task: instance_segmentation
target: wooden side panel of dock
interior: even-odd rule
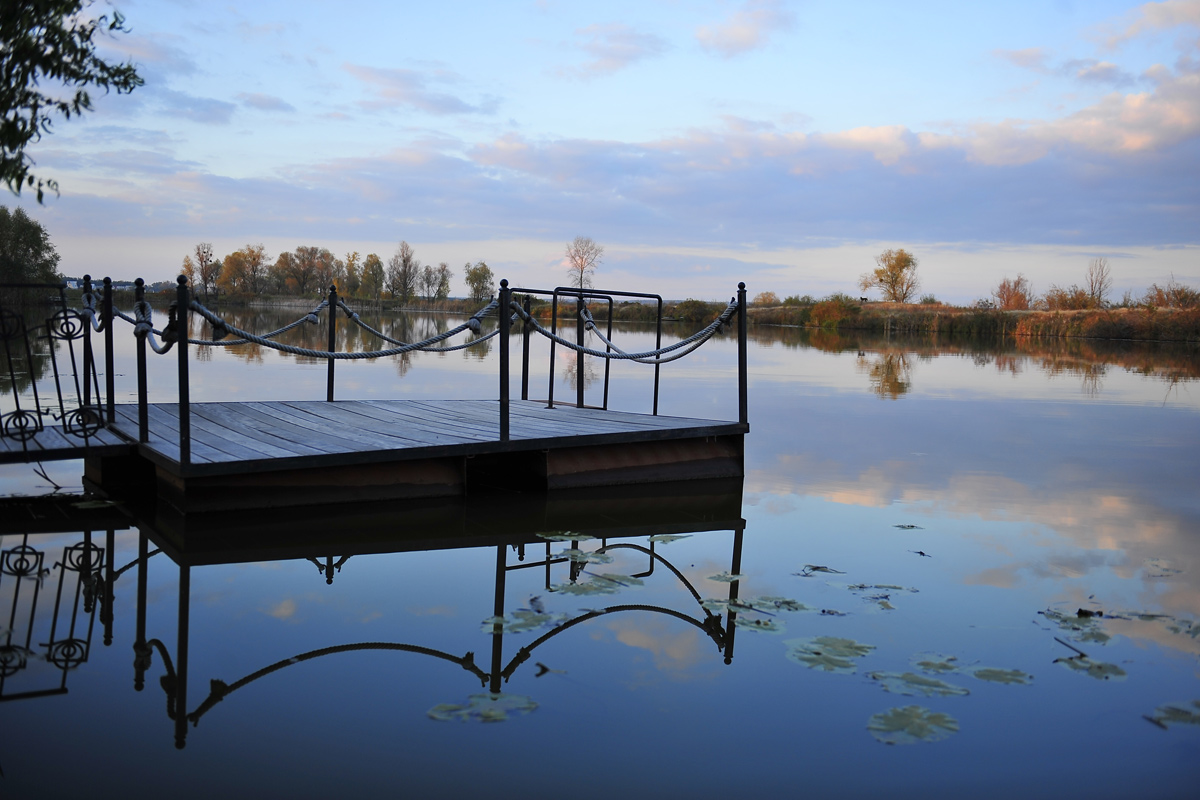
[[[454,496],[487,489],[539,490],[711,478],[732,478],[744,475],[742,441],[747,426],[739,423],[638,414],[520,401],[510,403],[510,441],[499,441],[499,401],[351,401],[204,403],[191,405],[191,459],[180,463],[178,405],[158,404],[150,406],[150,436],[133,458],[90,457],[85,464],[88,484],[110,494],[152,493],[184,512]],[[118,407],[117,432],[137,440],[137,408]]]

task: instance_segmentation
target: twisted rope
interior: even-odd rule
[[[317,314],[328,307],[328,300],[324,300],[306,315],[281,328],[261,335],[265,339],[272,339],[305,323],[316,325],[319,321]],[[224,347],[251,343],[249,339],[242,338],[229,340],[215,338],[211,340],[203,339],[189,339],[188,342],[195,345]],[[230,328],[225,324],[214,325],[214,337],[227,335]]]
[[[161,331],[154,329],[152,322],[152,310],[148,302],[143,300],[135,303],[134,335],[140,337],[144,337],[155,353],[162,355],[170,351],[176,341],[175,332],[168,328]],[[163,337],[165,344],[160,345],[155,337],[156,334]],[[126,318],[123,313],[122,318]]]
[[[689,354],[709,339],[728,322],[738,307],[736,300],[732,300],[713,322],[693,335],[671,345],[654,350],[637,353],[624,352],[598,332],[590,314],[585,311],[585,326],[596,334],[613,352],[603,351],[579,345],[555,334],[542,326],[515,302],[511,305],[523,320],[539,333],[554,342],[575,351],[600,358],[655,364],[667,363]],[[684,348],[688,349],[669,358],[661,357]]]
[[[246,341],[291,354],[323,359],[348,360],[368,359],[398,355],[415,351],[444,340],[464,329],[462,326],[415,343],[402,344],[397,347],[384,350],[355,353],[322,351],[282,344],[234,327],[197,302],[192,300],[189,305],[191,309],[202,316],[215,326],[220,326]],[[494,299],[490,304],[471,318],[478,325],[477,316],[481,316],[498,306]],[[469,320],[465,327],[471,327]]]
[[[481,330],[481,319],[499,305],[494,299],[492,302],[472,315],[465,323],[443,334],[438,335],[442,338],[437,341],[452,337],[468,329],[477,334]],[[360,327],[387,342],[401,346],[410,344],[391,337],[372,327],[361,320],[360,315],[339,299],[339,305],[349,318]],[[498,329],[489,334],[462,344],[440,348],[424,346],[417,348],[422,352],[433,352],[438,353],[451,352],[475,346],[492,338],[499,333]],[[514,314],[513,321],[517,318]],[[428,339],[424,341],[435,341]]]

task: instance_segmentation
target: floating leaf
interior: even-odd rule
[[[1158,707],[1153,717],[1146,717],[1152,722],[1162,727],[1174,724],[1200,725],[1200,700],[1195,700],[1190,703],[1183,702],[1166,704]]]
[[[762,610],[775,610],[789,612],[800,612],[814,610],[810,607],[793,599],[774,596],[763,596],[751,602],[755,608]]]
[[[741,574],[732,574],[727,571],[716,575],[708,576],[708,579],[713,581],[730,583],[742,580],[745,576]]]
[[[835,616],[833,617],[847,616],[847,612],[844,612],[832,609],[821,609],[820,614],[824,616]]]
[[[567,531],[561,532],[539,532],[534,535],[545,540],[562,542],[569,541],[585,541],[595,539],[592,535]]]
[[[910,672],[901,673],[887,672],[873,672],[868,674],[871,679],[879,681],[885,690],[892,693],[914,696],[964,696],[969,695],[969,690],[932,678]]]
[[[650,543],[665,544],[688,538],[691,538],[692,534],[657,534],[649,537]]]
[[[921,527],[913,524],[897,524],[892,527],[904,530],[922,529]]]
[[[1032,682],[1033,676],[1018,670],[1010,670],[994,668],[982,667],[973,670],[972,674],[978,679],[991,682],[1016,685],[1027,685]]]
[[[788,647],[787,657],[810,668],[839,673],[853,673],[856,669],[856,663],[852,660],[866,655],[875,647],[844,638],[823,636],[812,638],[795,639],[784,642]]]
[[[778,633],[786,629],[780,621],[773,619],[752,618],[750,617],[740,616],[735,619],[734,623],[736,627],[772,633]]]
[[[1081,672],[1099,680],[1124,680],[1127,674],[1123,669],[1116,665],[1108,663],[1094,661],[1085,656],[1079,655],[1070,657],[1055,659],[1054,663],[1058,663],[1074,671]]]
[[[538,708],[537,703],[527,696],[501,693],[493,694],[471,694],[466,705],[448,704],[440,704],[426,712],[430,718],[440,721],[461,721],[498,722],[506,720],[511,712],[526,714]]]
[[[910,663],[917,669],[930,674],[942,674],[955,673],[959,671],[959,667],[957,663],[957,657],[931,653],[921,653],[914,656]]]
[[[550,591],[572,595],[583,595],[614,594],[625,588],[643,585],[643,581],[637,578],[623,575],[588,573],[593,579],[582,583],[573,583],[559,584],[552,587]]]
[[[525,609],[518,609],[513,612],[511,618],[496,615],[482,621],[482,631],[486,633],[495,633],[497,624],[501,627],[501,632],[508,633],[519,633],[537,629],[548,626],[556,626],[568,619],[566,614],[547,614]]]
[[[596,551],[587,551],[580,549],[566,549],[556,555],[560,557],[565,557],[576,563],[611,563],[615,560],[612,555]]]
[[[1082,617],[1079,613],[1069,614],[1050,609],[1040,612],[1045,618],[1053,622],[1063,630],[1069,632],[1071,638],[1077,641],[1105,644],[1112,638],[1101,627],[1101,616],[1089,611]]]
[[[893,708],[880,714],[873,715],[868,722],[867,728],[871,735],[879,741],[889,745],[911,744],[923,741],[938,741],[958,732],[959,728],[957,720],[944,713],[933,712],[926,708],[914,705],[901,708]]]

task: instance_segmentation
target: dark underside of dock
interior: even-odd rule
[[[149,405],[149,440],[138,445],[138,407],[118,405],[113,430],[129,442],[123,450],[109,446],[83,453],[87,486],[115,498],[134,500],[152,495],[185,512],[451,496],[490,490],[542,491],[555,489],[743,476],[743,437],[749,426],[743,423],[639,414],[526,401],[511,401],[509,441],[499,441],[499,400],[341,400],[337,401],[196,403],[190,405],[190,456],[181,463],[179,407],[175,404]]]

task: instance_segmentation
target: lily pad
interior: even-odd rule
[[[1074,656],[1055,659],[1054,663],[1059,663],[1071,670],[1084,673],[1098,680],[1112,680],[1117,681],[1124,680],[1127,674],[1122,668],[1114,664],[1094,661],[1085,656]]]
[[[822,636],[818,637],[789,640],[785,642],[788,647],[787,657],[810,668],[831,672],[849,674],[856,671],[855,659],[866,655],[874,649],[873,645],[862,644],[850,639]]]
[[[734,623],[736,627],[745,629],[771,633],[780,633],[786,629],[780,620],[772,619],[756,618],[740,616],[735,619]]]
[[[564,557],[576,563],[611,563],[615,560],[611,554],[594,551],[587,551],[580,549],[568,549],[555,554],[559,557]]]
[[[1166,578],[1181,574],[1183,570],[1176,567],[1170,560],[1163,558],[1144,559],[1144,569],[1147,573],[1146,577],[1153,578]]]
[[[732,574],[727,571],[716,575],[708,576],[708,579],[713,581],[729,583],[742,580],[745,576],[741,574]]]
[[[650,543],[665,544],[688,538],[691,538],[692,534],[657,534],[649,537]]]
[[[959,669],[956,656],[951,656],[934,653],[921,653],[914,656],[910,662],[916,669],[929,674],[942,674],[957,673]]]
[[[527,714],[536,709],[539,705],[528,696],[500,693],[495,694],[488,693],[470,695],[466,705],[450,704],[439,704],[426,712],[430,718],[440,721],[459,721],[498,722],[506,720],[510,713]]]
[[[1162,727],[1166,727],[1175,724],[1200,725],[1200,700],[1195,700],[1188,703],[1184,702],[1166,704],[1158,707],[1152,717],[1146,718]]]
[[[550,591],[571,595],[600,595],[615,594],[623,589],[643,585],[643,580],[630,576],[611,574],[598,574],[588,573],[592,579],[581,583],[573,583],[559,584],[552,587]]]
[[[889,745],[901,745],[942,740],[958,732],[959,728],[958,721],[946,714],[929,710],[920,706],[911,705],[901,708],[893,708],[880,714],[873,715],[868,722],[867,728],[871,735],[879,741]]]
[[[940,680],[910,672],[899,673],[889,672],[873,672],[868,674],[871,679],[879,681],[885,690],[892,693],[914,696],[964,696],[969,695],[969,690],[961,687],[946,683]]]
[[[562,542],[569,541],[585,541],[595,539],[592,535],[567,531],[560,532],[539,532],[534,535],[545,540]]]
[[[1077,641],[1104,644],[1110,640],[1111,636],[1102,629],[1102,616],[1088,611],[1082,617],[1079,612],[1071,613],[1065,613],[1052,609],[1048,609],[1039,613],[1063,630],[1067,632],[1069,638]]]
[[[986,667],[973,669],[972,674],[978,679],[990,682],[1015,685],[1027,685],[1032,682],[1033,676],[1018,670],[1012,670]]]
[[[501,627],[501,632],[508,633],[519,633],[562,624],[568,617],[564,614],[552,614],[524,609],[519,609],[512,612],[512,617],[494,616],[482,621],[482,632],[487,633],[495,633],[497,624]]]

